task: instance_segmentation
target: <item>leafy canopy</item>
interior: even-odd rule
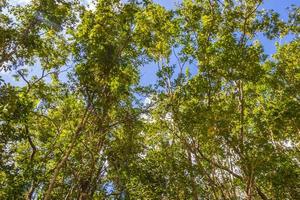
[[[290,6],[288,20],[283,21],[277,12],[263,9],[263,0],[184,0],[171,11],[149,0],[137,1],[95,0],[92,7],[75,0],[33,0],[21,6],[2,0],[0,4],[0,72],[7,74],[0,78],[0,199],[194,199],[299,199],[300,189],[299,147],[300,143],[300,40],[299,36],[300,12],[299,6]],[[144,67],[151,67],[156,73],[156,84],[146,86],[140,82],[147,74],[142,74]],[[263,44],[267,40],[274,43],[276,50],[274,54],[268,56]]]

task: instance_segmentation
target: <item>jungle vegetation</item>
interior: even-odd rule
[[[7,200],[28,199],[60,200],[74,199],[87,200],[92,199],[173,200],[228,199],[267,200],[300,199],[300,11],[300,7],[287,5],[288,19],[284,20],[273,10],[264,9],[262,0],[183,0],[170,10],[150,0],[97,0],[89,6],[77,0],[31,0],[27,4],[17,5],[8,0],[0,0],[0,199]],[[144,68],[152,68],[156,73],[155,84],[141,83],[150,75],[142,73]],[[264,47],[264,40],[272,41],[277,50],[269,55]]]

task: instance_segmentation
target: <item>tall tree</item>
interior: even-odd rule
[[[8,76],[17,82],[0,79],[0,199],[160,199],[299,199],[300,189],[299,151],[300,139],[300,96],[300,74],[299,6],[292,6],[289,10],[289,20],[282,21],[279,14],[271,10],[263,10],[263,0],[183,0],[173,11],[148,0],[139,1],[97,0],[90,7],[79,1],[51,0],[33,0],[23,6],[17,6],[8,1],[0,1],[0,71],[9,72]],[[153,67],[157,77],[155,85],[145,86],[140,83],[142,67]],[[288,42],[276,42],[276,53],[267,56],[260,34],[272,41],[289,38]]]

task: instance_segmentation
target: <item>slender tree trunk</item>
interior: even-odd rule
[[[244,146],[243,148],[244,142],[244,94],[243,87],[243,83],[240,79],[239,84],[239,105],[240,109],[239,107],[240,113],[240,138],[239,138],[241,143],[241,147],[242,153],[243,153]]]
[[[53,176],[50,181],[49,186],[45,194],[44,200],[48,200],[50,199],[50,195],[54,187],[54,184],[59,173],[61,168],[62,168],[67,160],[73,149],[75,145],[77,137],[75,136],[72,140],[71,144],[68,149],[65,153],[65,154],[61,160],[57,165],[55,168],[53,175]]]
[[[27,194],[26,200],[31,200],[35,189],[35,183],[34,179],[31,183],[31,186]]]
[[[50,181],[49,186],[44,196],[44,200],[49,200],[50,198],[51,193],[54,187],[55,182],[60,171],[62,167],[63,167],[72,151],[76,144],[76,142],[82,130],[86,123],[89,113],[89,105],[88,108],[86,110],[82,120],[79,125],[75,133],[74,134],[69,147],[66,152],[65,152],[63,157],[60,162],[56,165],[53,175]]]
[[[269,198],[263,193],[259,187],[256,187],[256,189],[258,193],[262,200],[269,200]]]
[[[27,123],[25,126],[25,130],[29,144],[30,144],[32,151],[32,152],[30,156],[30,165],[32,169],[33,167],[33,163],[35,154],[37,149],[32,140],[29,134],[29,129]],[[27,200],[31,200],[35,189],[35,181],[33,176],[33,179],[31,183],[31,186],[27,193],[26,198]]]

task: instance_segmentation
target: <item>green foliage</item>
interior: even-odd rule
[[[0,71],[7,71],[17,84],[0,79],[0,199],[202,199],[299,199],[300,189],[299,151],[300,137],[300,72],[299,7],[293,5],[289,10],[289,20],[282,21],[279,14],[271,10],[262,10],[263,1],[251,0],[197,1],[185,0],[172,11],[150,1],[136,1],[102,0],[95,1],[95,7],[91,9],[77,1],[34,0],[25,5],[16,6],[7,1],[0,1]],[[154,87],[141,85],[141,67],[149,67],[149,63],[158,66],[156,83]],[[276,44],[276,52],[272,55],[266,55],[263,44],[257,36],[262,33]],[[288,36],[290,42],[281,42]]]

